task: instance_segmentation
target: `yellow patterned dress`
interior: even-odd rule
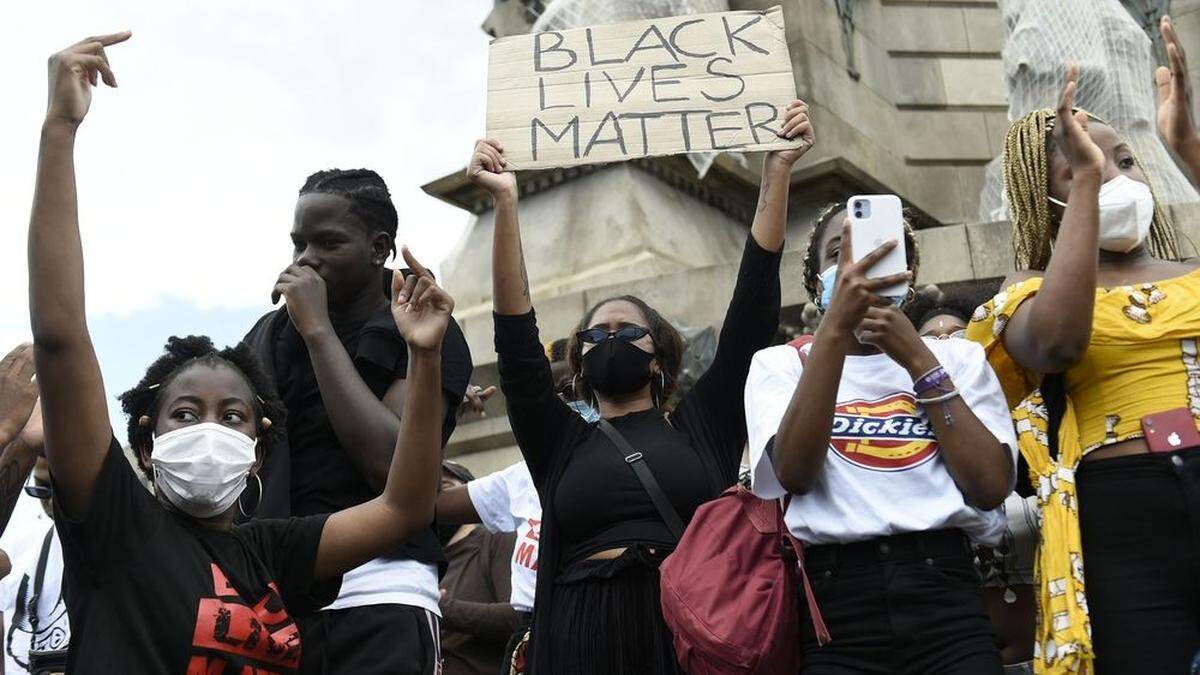
[[[1028,463],[1042,515],[1041,539],[1036,566],[1039,615],[1035,646],[1035,671],[1039,673],[1092,673],[1094,656],[1084,583],[1084,566],[1074,474],[1083,456],[1097,447],[1142,437],[1141,420],[1144,416],[1183,407],[1189,408],[1200,430],[1200,359],[1196,345],[1200,332],[1200,269],[1184,275],[1162,281],[1097,290],[1091,341],[1083,360],[1064,374],[1067,404],[1060,431],[1058,460],[1051,459],[1047,441],[1048,419],[1037,387],[1042,377],[1021,367],[1007,353],[1001,337],[1008,321],[1020,304],[1037,293],[1043,280],[1035,277],[1007,287],[975,312],[966,336],[982,344],[1013,408],[1020,451]]]

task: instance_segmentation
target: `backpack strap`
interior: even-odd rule
[[[800,359],[802,366],[806,366],[808,359],[814,340],[814,336],[810,334],[803,334],[786,343],[796,350]]]
[[[649,495],[661,518],[677,541],[683,537],[684,525],[679,515],[659,485],[652,472],[644,460],[643,453],[635,450],[618,430],[607,420],[601,418],[598,423],[601,430],[621,454],[624,462],[631,467],[645,490]]]
[[[803,544],[792,535],[786,523],[785,517],[792,498],[790,494],[782,498],[779,503],[781,507],[778,511],[778,526],[779,530],[794,552],[797,558],[797,564],[806,600],[808,612],[813,624],[814,631],[816,635],[818,646],[822,646],[832,640],[811,587],[809,577],[806,570]]]

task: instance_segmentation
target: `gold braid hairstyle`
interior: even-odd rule
[[[821,270],[817,269],[820,255],[816,249],[825,229],[837,214],[845,210],[847,202],[833,202],[822,208],[809,233],[802,264],[802,281],[811,301],[815,304],[819,296],[817,283]],[[903,221],[908,269],[912,272],[914,285],[920,264],[920,254],[914,231],[910,223],[913,218],[909,210],[905,208]]]
[[[1057,224],[1048,200],[1048,184],[1049,155],[1053,142],[1052,133],[1057,119],[1055,109],[1046,108],[1031,112],[1011,124],[1006,135],[1002,163],[1006,198],[1013,230],[1013,243],[1016,269],[1044,271],[1049,263]],[[1176,260],[1180,258],[1175,232],[1156,196],[1149,240],[1152,255],[1161,259]],[[1074,112],[1083,112],[1096,122],[1106,123],[1098,117],[1075,107]],[[1135,155],[1134,160],[1141,171],[1146,172]]]

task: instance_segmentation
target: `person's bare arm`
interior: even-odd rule
[[[758,204],[751,228],[751,234],[759,246],[767,251],[776,252],[782,248],[786,232],[788,199],[792,167],[815,143],[814,129],[808,116],[808,106],[802,100],[794,100],[787,106],[784,123],[780,135],[786,139],[798,138],[803,144],[798,148],[768,152],[764,158]]]
[[[1072,64],[1068,69],[1067,83],[1059,105],[1055,134],[1056,143],[1071,164],[1072,185],[1051,258],[1038,294],[1020,306],[1010,319],[1003,336],[1006,351],[1023,367],[1039,373],[1055,373],[1064,371],[1080,361],[1090,342],[1098,264],[1099,192],[1105,160],[1102,152],[1087,133],[1087,119],[1084,113],[1072,113],[1078,69]]]
[[[306,344],[323,402],[335,435],[352,463],[374,491],[381,491],[386,481],[396,439],[400,426],[403,379],[397,380],[381,402],[363,380],[341,341],[335,332],[328,313],[326,285],[321,277],[310,267],[292,264],[279,276],[272,297],[283,297],[292,322]]]
[[[5,531],[10,520],[18,499],[44,445],[40,404],[35,403],[33,410],[20,434],[0,452],[0,534]]]
[[[968,505],[984,510],[994,509],[1002,503],[1011,489],[1009,480],[1013,470],[1010,452],[983,423],[960,394],[946,401],[925,406],[928,419],[937,439],[942,459]],[[940,365],[936,357],[920,337],[912,323],[898,308],[890,307],[871,307],[860,325],[859,337],[864,343],[874,344],[908,372],[914,382]]]
[[[398,271],[393,285],[392,311],[398,327],[409,346],[408,389],[386,482],[381,495],[369,502],[332,514],[327,521],[321,535],[313,578],[326,579],[343,573],[392,550],[432,521],[441,465],[441,432],[444,401],[441,391],[441,344],[454,304],[452,298],[435,284],[432,276],[405,248],[401,252],[413,273],[401,283]]]
[[[51,57],[49,65],[50,101],[42,129],[28,246],[30,312],[38,383],[42,399],[47,457],[59,492],[56,496],[60,507],[75,518],[86,513],[112,435],[100,369],[86,324],[84,294],[84,269],[78,222],[73,151],[76,132],[90,106],[92,90],[100,78],[111,87],[117,86],[104,50],[131,37],[127,32],[86,39]]]
[[[868,278],[865,273],[895,246],[897,242],[888,242],[854,264],[850,241],[850,222],[847,218],[843,224],[837,287],[827,312],[818,329],[805,367],[778,429],[771,452],[772,465],[780,485],[793,494],[803,494],[812,490],[824,465],[833,422],[837,393],[850,341],[856,339],[853,333],[869,307],[889,305],[889,301],[877,295],[876,290],[911,280],[909,272],[873,279]]]
[[[436,519],[439,524],[450,524],[459,525],[475,523],[480,523],[481,519],[471,499],[467,485],[459,485],[441,492],[437,498]]]

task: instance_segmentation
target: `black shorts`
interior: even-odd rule
[[[907,534],[842,545],[815,546],[806,548],[806,566],[815,595],[832,640],[818,648],[811,621],[806,620],[803,628],[805,675],[880,673],[945,674],[998,674],[1003,672],[996,638],[982,602],[979,579],[965,535],[956,529],[933,532]]]
[[[358,675],[437,675],[441,673],[440,622],[437,615],[425,609],[413,606],[386,604],[322,611],[302,617],[298,622],[301,632],[301,673],[313,675],[347,673]]]

